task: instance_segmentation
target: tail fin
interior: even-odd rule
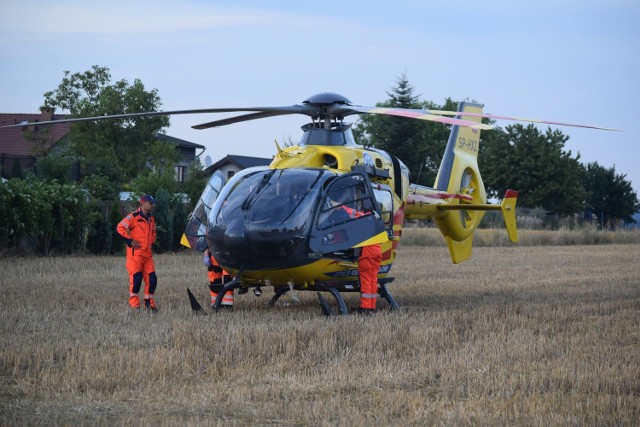
[[[480,140],[480,130],[467,127],[460,127],[455,124],[452,128],[442,161],[437,175],[434,187],[436,190],[443,191],[450,193],[458,193],[461,187],[461,180],[466,169],[470,169],[480,182],[482,184],[477,164],[477,158],[479,150]],[[461,113],[468,112],[482,114],[483,105],[474,103],[460,102],[457,111]],[[471,116],[465,116],[462,114],[457,118],[463,118],[469,121],[481,122],[481,117]],[[481,187],[482,195],[486,201],[484,191],[484,186]]]
[[[491,205],[486,202],[486,193],[479,170],[477,160],[480,141],[480,130],[455,125],[452,129],[435,183],[434,189],[412,184],[405,208],[405,218],[414,218],[418,219],[433,218],[447,242],[452,261],[458,264],[471,256],[474,233],[487,210],[498,210],[502,212],[510,240],[514,242],[518,240],[516,227],[515,206],[518,192],[509,189],[501,205]],[[465,112],[482,115],[482,105],[463,102],[459,104],[457,117],[477,122],[482,121],[480,116],[465,116]]]
[[[516,223],[516,211],[515,207],[518,194],[518,192],[513,190],[507,190],[501,205],[501,210],[509,238],[512,242],[517,243],[519,240],[517,232]]]
[[[453,126],[434,186],[436,190],[457,196],[447,204],[457,206],[458,212],[442,210],[440,215],[435,215],[435,221],[448,243],[453,261],[457,263],[467,259],[471,254],[471,245],[474,232],[484,215],[484,211],[460,208],[466,204],[477,205],[486,204],[486,192],[479,170],[477,160],[480,142],[480,130],[467,127]],[[482,113],[483,105],[472,103],[462,102],[457,109],[462,114],[458,117],[477,122],[481,122],[481,117],[464,116],[463,112]]]
[[[512,190],[508,190],[501,205],[487,205],[486,200],[486,191],[480,175],[477,160],[480,142],[480,130],[466,127],[453,126],[436,180],[435,186],[436,190],[443,191],[456,196],[450,203],[436,206],[441,213],[435,216],[435,220],[447,242],[452,260],[455,264],[461,262],[471,257],[473,234],[487,210],[501,210],[503,215],[510,240],[514,242],[518,240],[516,227],[515,206],[518,193]],[[472,116],[464,116],[464,112],[482,114],[482,105],[463,102],[459,104],[459,118],[480,122],[482,117]]]

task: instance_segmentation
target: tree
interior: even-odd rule
[[[579,161],[579,155],[572,157],[571,152],[564,152],[564,144],[570,138],[558,130],[547,129],[545,133],[541,133],[534,125],[525,126],[518,124],[506,127],[506,131],[492,130],[498,134],[493,135],[491,144],[486,144],[480,154],[480,163],[483,167],[483,180],[490,196],[500,196],[508,189],[515,189],[519,191],[518,205],[531,208],[540,207],[557,214],[566,215],[577,213],[583,209],[588,194],[584,187],[584,168]]]
[[[23,179],[25,176],[20,160],[16,158],[13,163],[11,169],[10,177],[12,178]]]
[[[380,115],[363,115],[354,130],[354,135],[359,143],[382,149],[394,155],[407,165],[410,171],[410,182],[433,186],[448,138],[449,130],[447,126],[439,123],[429,122],[399,117],[391,117]],[[398,80],[397,85],[388,93],[389,99],[381,103],[376,103],[378,107],[426,109],[456,109],[451,100],[447,100],[445,106],[439,106],[431,102],[421,102],[417,96],[413,94],[413,89],[404,74]]]
[[[120,184],[128,182],[146,168],[146,162],[153,158],[153,150],[156,132],[169,125],[168,116],[154,116],[150,117],[127,118],[74,123],[70,128],[70,150],[81,159],[84,175],[98,174],[108,177],[110,181]],[[94,65],[91,70],[81,73],[64,72],[63,80],[56,90],[46,92],[43,108],[58,108],[69,111],[73,117],[82,117],[157,111],[161,104],[156,88],[148,92],[141,81],[137,79],[131,85],[124,79],[111,84],[111,76],[108,68]]]
[[[61,182],[69,182],[72,168],[76,159],[73,157],[65,155],[59,152],[51,152],[47,155],[37,158],[36,163],[36,175],[41,179],[48,181],[53,180],[57,180]]]
[[[172,238],[173,240],[173,226],[172,217],[170,213],[170,197],[168,192],[161,188],[157,192],[155,197],[157,204],[154,210],[154,216],[156,221],[157,233],[156,241],[155,245],[159,253],[173,250]]]
[[[180,201],[176,205],[173,212],[173,216],[172,225],[173,229],[172,246],[172,250],[176,251],[181,248],[180,242],[187,225],[187,212],[185,211],[185,207],[184,202]]]
[[[588,200],[588,205],[592,210],[594,215],[597,219],[601,228],[608,225],[612,227],[620,220],[629,223],[634,222],[632,215],[640,209],[640,205],[637,194],[632,188],[631,183],[625,179],[627,175],[621,174],[617,174],[613,166],[608,169],[595,162],[587,164],[586,171],[585,187],[590,193]]]
[[[76,251],[81,245],[86,220],[87,204],[86,195],[82,189],[74,185],[68,184],[60,184],[56,181],[46,183],[36,179],[23,180],[19,179],[12,179],[3,184],[0,199],[2,203],[2,227],[0,227],[0,242],[4,241],[8,248],[14,248],[18,250],[37,251],[43,254],[48,255],[52,249],[59,253]]]
[[[197,157],[190,165],[187,174],[187,178],[183,185],[182,189],[187,195],[189,199],[188,204],[188,209],[190,213],[193,210],[198,201],[200,196],[204,190],[209,178],[205,174],[202,164]]]
[[[117,227],[118,223],[122,220],[123,216],[120,207],[120,199],[116,199],[111,202],[111,206],[108,215],[109,227],[111,234],[111,242],[112,242],[110,251],[112,254],[123,253],[125,248],[124,242],[122,237],[117,231]]]
[[[93,200],[89,207],[88,220],[88,229],[86,245],[86,249],[93,254],[105,254],[110,252],[113,244],[113,234],[108,219],[103,210],[102,204]]]

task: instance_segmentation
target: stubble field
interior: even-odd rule
[[[391,274],[397,279],[389,287],[403,310],[389,314],[386,302],[378,302],[383,310],[374,317],[323,318],[314,293],[299,293],[302,303],[269,307],[270,288],[258,299],[251,293],[237,297],[235,312],[204,316],[191,315],[185,288],[190,287],[203,304],[207,301],[206,277],[198,253],[156,256],[159,285],[157,293],[160,313],[131,315],[127,308],[127,278],[122,257],[0,258],[0,425],[155,425],[637,425],[640,414],[640,244],[585,246],[475,247],[473,259],[458,266],[451,264],[445,247],[402,246]],[[348,305],[357,305],[357,294],[346,295]]]

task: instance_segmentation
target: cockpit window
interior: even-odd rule
[[[234,212],[240,208],[250,195],[253,190],[264,175],[269,170],[243,174],[237,174],[230,181],[225,191],[218,200],[215,207],[212,212],[213,219],[209,222],[220,224],[225,222]]]

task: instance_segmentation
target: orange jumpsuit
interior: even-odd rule
[[[140,301],[138,295],[143,280],[145,284],[144,291],[145,308],[156,310],[154,295],[157,284],[157,280],[151,247],[156,239],[156,226],[154,217],[150,213],[146,217],[140,208],[138,210],[129,214],[121,220],[117,227],[117,231],[125,240],[127,244],[126,253],[126,268],[129,274],[129,305],[133,308],[140,308]],[[133,239],[141,245],[137,248],[133,248],[132,244]]]
[[[378,281],[377,277],[382,258],[381,249],[381,244],[375,244],[362,247],[362,251],[358,261],[359,276],[361,296],[360,301],[360,309],[375,310],[377,305],[378,285]],[[367,214],[343,205],[340,208],[344,210],[351,218],[357,218]]]
[[[229,283],[232,279],[229,273],[223,270],[211,254],[208,248],[205,252],[205,257],[204,262],[207,267],[210,293],[210,301],[212,308],[217,298],[218,294],[222,289],[224,284]],[[234,298],[233,290],[231,290],[226,292],[222,299],[221,306],[224,308],[233,308]]]
[[[382,258],[381,249],[381,244],[375,244],[364,246],[358,261],[360,285],[361,296],[360,305],[361,309],[375,310],[378,292],[378,281],[377,277]]]

